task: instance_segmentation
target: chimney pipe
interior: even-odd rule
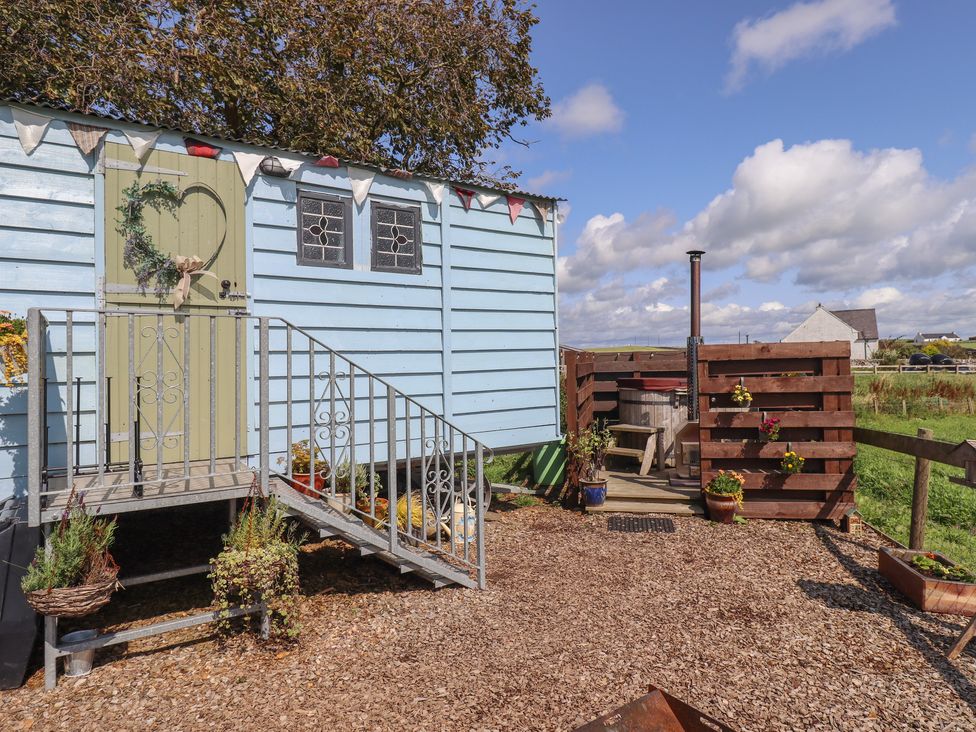
[[[702,344],[700,312],[701,308],[701,257],[706,252],[699,250],[686,251],[690,259],[690,332],[687,343],[688,379],[688,421],[697,423],[699,416],[697,371],[698,361],[698,347]]]

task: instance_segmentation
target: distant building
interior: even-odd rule
[[[953,332],[944,332],[926,333],[918,332],[914,339],[914,343],[920,345],[938,341],[957,342],[961,340],[960,336]]]
[[[851,344],[851,359],[870,359],[877,349],[879,336],[875,309],[829,310],[818,304],[816,310],[792,332],[784,338],[782,342],[808,342],[849,340]]]

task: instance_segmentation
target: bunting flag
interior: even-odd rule
[[[560,225],[564,223],[571,210],[570,204],[566,202],[556,202],[556,222]]]
[[[442,203],[444,197],[445,185],[444,183],[439,183],[431,181],[424,181],[424,184],[433,201],[439,205]]]
[[[192,138],[186,137],[184,142],[187,152],[192,156],[201,157],[211,159],[216,159],[219,155],[222,149],[221,147]]]
[[[97,146],[108,131],[108,128],[87,125],[74,122],[68,122],[68,128],[72,138],[79,149],[86,156],[90,154]]]
[[[53,118],[48,116],[42,115],[16,107],[12,107],[12,113],[18,138],[26,154],[30,155],[37,147],[43,138],[48,127]]]
[[[234,151],[233,155],[238,166],[245,185],[249,185],[255,174],[259,166],[266,157],[264,154]]]
[[[315,165],[321,167],[337,168],[340,167],[340,161],[334,156],[330,155],[326,155],[319,158],[314,164]]]
[[[153,149],[162,131],[150,131],[123,131],[133,149],[137,160],[142,161],[147,154]]]
[[[508,195],[507,200],[511,222],[514,224],[520,213],[525,203],[525,199],[516,196]]]
[[[500,198],[500,194],[485,192],[478,192],[476,195],[477,200],[483,209],[485,209]]]
[[[287,158],[278,156],[277,158],[282,166],[289,174],[293,172],[307,161],[300,159]]]
[[[354,200],[360,207],[366,199],[375,175],[373,171],[348,166],[348,172]]]
[[[546,201],[532,201],[533,205],[544,224],[548,221],[549,214],[551,209],[551,204]]]
[[[471,203],[475,195],[474,191],[458,187],[455,187],[454,189],[462,203],[465,210],[470,210]]]
[[[413,172],[402,169],[397,169],[383,168],[382,172],[389,176],[404,180],[412,180],[413,176]]]

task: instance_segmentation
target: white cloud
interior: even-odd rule
[[[742,88],[754,66],[768,73],[776,70],[792,60],[820,53],[847,51],[872,36],[896,23],[893,0],[815,0],[810,2],[797,2],[784,10],[759,19],[741,20],[733,29],[731,66],[726,79],[726,91],[733,92]]]
[[[545,170],[539,175],[529,178],[525,182],[526,187],[529,191],[538,192],[547,192],[551,186],[567,181],[572,177],[572,170]]]
[[[704,309],[717,333],[732,340],[740,328],[758,338],[779,338],[800,322],[820,299],[829,307],[877,307],[882,333],[897,335],[928,327],[976,331],[972,284],[976,270],[976,166],[947,181],[928,174],[918,149],[857,150],[847,140],[825,140],[786,147],[778,139],[760,146],[735,169],[730,186],[681,227],[668,211],[647,212],[629,220],[621,213],[594,216],[586,223],[574,253],[559,258],[561,299],[567,332],[593,336],[612,343],[619,324],[624,335],[642,329],[683,338],[687,325],[676,313],[686,304],[685,250],[705,249],[706,289],[712,272],[733,268],[735,278],[706,292]],[[766,303],[749,307],[731,301],[744,278],[781,285]],[[638,291],[626,283],[668,275],[674,270],[679,274],[664,288]],[[813,303],[794,304],[801,297]],[[665,313],[661,303],[674,307]]]
[[[616,104],[609,90],[601,84],[594,83],[583,87],[573,94],[554,105],[550,122],[566,138],[577,138],[618,131],[623,127],[624,113]]]

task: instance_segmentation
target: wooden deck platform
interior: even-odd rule
[[[85,503],[91,509],[100,509],[103,514],[110,514],[240,498],[248,495],[254,476],[252,470],[242,461],[236,470],[233,459],[220,459],[215,462],[215,470],[211,474],[209,461],[190,462],[189,478],[185,477],[183,463],[163,464],[161,473],[154,464],[143,469],[142,496],[136,495],[129,480],[128,469],[106,472],[101,482],[95,472],[74,477],[73,485],[77,496],[83,494]],[[51,478],[48,489],[47,504],[42,511],[42,521],[52,521],[58,519],[66,505],[70,493],[65,476]]]
[[[671,477],[675,474],[674,470],[657,471],[645,476],[632,472],[612,470],[607,472],[608,484],[606,501],[602,506],[586,508],[588,512],[662,513],[684,515],[702,515],[704,511],[698,487],[680,487],[671,485]]]

